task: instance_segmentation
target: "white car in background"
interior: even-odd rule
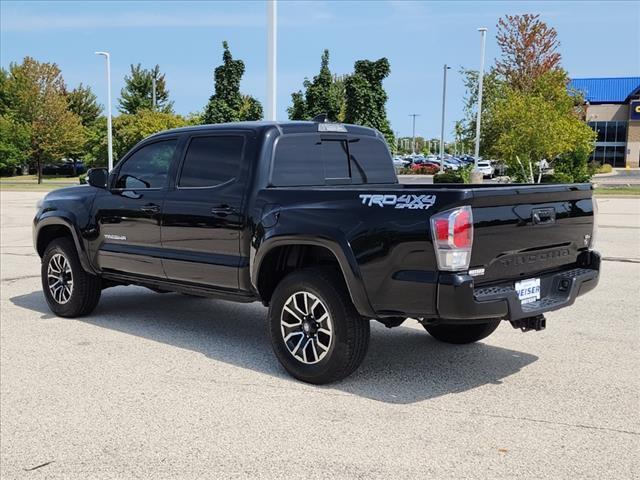
[[[393,161],[394,167],[399,168],[403,168],[408,166],[412,163],[410,161],[398,156],[394,156]]]
[[[477,164],[477,168],[483,175],[483,177],[493,178],[494,174],[495,174],[495,170],[490,161],[486,161],[482,160],[484,161],[478,161]]]

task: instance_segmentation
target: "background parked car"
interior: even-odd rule
[[[493,178],[494,176],[495,170],[490,161],[484,160],[483,161],[479,161],[477,164],[478,169],[483,175],[483,177]]]
[[[47,164],[43,165],[42,171],[43,175],[60,176],[74,176],[82,174],[86,172],[86,167],[82,161],[76,161],[69,159],[64,159],[61,163],[57,164]],[[74,162],[75,164],[75,170],[74,167]]]
[[[411,161],[408,160],[399,156],[394,156],[393,161],[394,167],[399,168],[405,168],[411,165]]]

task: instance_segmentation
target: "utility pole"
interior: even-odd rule
[[[446,94],[447,70],[451,68],[446,64],[444,64],[443,71],[443,86],[442,109],[441,129],[440,144],[440,172],[444,172],[444,140],[445,118]]]
[[[409,116],[411,116],[413,120],[412,139],[412,152],[414,156],[416,154],[415,147],[416,144],[415,139],[415,120],[417,116],[420,116],[420,114],[419,114],[413,113],[415,114],[409,114]]]
[[[110,59],[110,54],[107,52],[95,52],[96,55],[104,56],[106,60],[107,91],[107,132],[108,154],[108,169],[110,172],[113,168],[113,159],[112,136],[112,131],[111,88]]]
[[[267,91],[266,120],[276,121],[276,93],[277,81],[276,76],[277,54],[277,0],[267,0]]]
[[[152,85],[152,109],[155,113],[156,109],[156,71],[155,68],[153,72]]]
[[[481,36],[481,52],[479,73],[478,82],[479,80],[478,91],[478,102],[476,124],[476,133],[474,157],[474,168],[476,171],[479,157],[480,145],[481,119],[483,92],[484,62],[485,64],[485,44],[487,28],[481,27],[483,28],[477,28]]]

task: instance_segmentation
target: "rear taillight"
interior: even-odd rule
[[[451,271],[458,270],[465,270],[469,268],[473,239],[473,222],[472,209],[468,206],[458,208],[440,213],[431,217],[431,227],[433,242],[439,269]]]

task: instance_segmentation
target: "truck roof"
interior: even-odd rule
[[[268,128],[275,127],[284,134],[301,133],[315,133],[319,131],[319,126],[322,123],[311,121],[245,121],[243,122],[236,122],[190,126],[167,130],[153,134],[150,138],[175,133],[206,131],[243,130],[264,130]],[[327,123],[330,125],[340,125],[344,127],[349,134],[377,137],[382,137],[378,131],[372,128],[357,125],[336,123],[338,124]]]

